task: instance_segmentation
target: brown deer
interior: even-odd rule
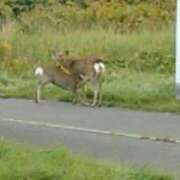
[[[91,57],[79,59],[70,58],[68,57],[69,53],[67,50],[65,53],[59,52],[54,56],[54,58],[56,61],[56,66],[62,69],[63,67],[70,70],[71,73],[75,75],[78,74],[83,81],[83,85],[86,82],[90,81],[93,84],[94,88],[94,94],[93,101],[91,105],[94,106],[98,104],[99,105],[101,105],[102,101],[102,78],[105,71],[105,66],[103,60],[102,60],[99,58],[95,57]]]
[[[48,84],[51,83],[64,89],[72,91],[74,95],[74,97],[72,101],[74,103],[78,102],[79,98],[79,91],[78,93],[79,88],[83,85],[83,82],[79,74],[73,74],[68,71],[68,70],[66,71],[58,68],[55,64],[51,64],[51,65],[37,67],[35,70],[35,77],[36,75],[38,79],[38,83],[35,94],[35,102],[38,103],[40,102],[41,96],[41,92],[44,87]]]
[[[87,82],[90,80],[96,85],[97,89],[95,89],[94,94],[93,103],[90,105],[94,106],[98,104],[96,103],[98,102],[100,106],[101,103],[102,95],[100,94],[101,84],[99,81],[101,74],[104,70],[104,65],[101,61],[97,61],[92,64],[92,60],[86,60],[82,61],[71,61],[71,63],[62,65],[62,64],[56,65],[58,64],[54,64],[45,66],[37,67],[35,71],[35,74],[38,78],[38,85],[36,91],[35,97],[35,101],[38,103],[40,100],[41,95],[41,91],[44,87],[46,84],[51,83],[55,85],[59,86],[74,93],[74,96],[73,103],[79,102],[78,101],[80,97],[78,91],[80,87],[81,87]],[[99,100],[97,100],[98,98],[98,94],[99,96]]]

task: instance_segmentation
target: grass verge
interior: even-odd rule
[[[105,165],[101,163],[86,159],[79,156],[78,157],[69,152],[63,148],[58,148],[42,150],[38,149],[26,148],[21,146],[13,145],[10,143],[0,139],[0,179],[13,180],[27,179],[36,180],[49,179],[73,180],[121,180],[172,180],[174,177],[167,175],[154,171],[144,168],[143,169],[112,166]]]
[[[16,72],[18,71],[24,74],[24,69],[28,69],[29,65],[32,65],[32,61],[36,64],[42,63],[47,63],[48,61],[52,61],[52,57],[53,51],[64,50],[70,50],[70,56],[77,57],[85,57],[95,55],[103,58],[105,61],[109,69],[113,71],[117,71],[121,68],[126,68],[137,71],[169,73],[174,72],[175,56],[174,44],[175,38],[173,30],[169,28],[165,31],[153,32],[143,32],[140,34],[136,33],[128,34],[119,34],[112,28],[105,30],[97,27],[96,29],[86,31],[81,29],[75,31],[59,32],[55,32],[49,28],[40,33],[21,33],[17,30],[8,33],[7,31],[3,32],[0,31],[0,56],[1,58],[0,63],[6,64],[6,68],[10,68]],[[26,63],[22,64],[25,58]]]
[[[128,34],[119,34],[111,27],[107,30],[97,27],[94,29],[86,30],[80,29],[75,31],[69,30],[62,32],[60,31],[55,33],[52,29],[48,28],[40,33],[20,32],[16,28],[0,32],[0,91],[3,97],[19,97],[32,98],[36,82],[33,76],[32,69],[43,62],[45,64],[51,61],[51,57],[53,50],[70,50],[70,54],[74,57],[84,57],[94,54],[104,59],[107,67],[107,74],[105,78],[104,88],[104,96],[103,103],[107,106],[117,106],[159,111],[180,112],[180,103],[175,98],[175,88],[173,75],[175,66],[174,39],[173,28],[169,28],[163,31],[155,32],[147,32],[145,31],[140,34],[136,33]],[[50,86],[44,90],[44,97],[57,100],[70,101],[72,97],[72,93]],[[86,92],[89,98],[93,97],[89,87]]]
[[[104,96],[103,100],[103,104],[107,106],[120,106],[122,107],[139,109],[155,111],[180,112],[180,102],[175,99],[175,89],[174,78],[171,74],[148,73],[140,73],[124,70],[117,73],[110,73],[106,75],[103,88]],[[32,99],[34,90],[36,86],[36,81],[32,75],[23,78],[10,75],[7,73],[0,73],[0,91],[2,97],[13,97],[28,98]],[[62,101],[71,101],[72,95],[70,92],[62,90],[63,89],[53,86],[48,86],[43,90],[43,95],[46,99],[50,99]],[[89,99],[92,98],[92,86],[87,86],[86,93]]]

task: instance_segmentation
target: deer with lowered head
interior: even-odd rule
[[[83,59],[77,59],[67,58],[64,53],[60,52],[61,53],[57,53],[55,57],[56,63],[51,65],[43,66],[36,68],[35,73],[35,74],[38,78],[38,85],[36,91],[35,100],[37,103],[40,101],[40,97],[41,91],[44,87],[46,84],[51,83],[73,92],[74,94],[73,102],[75,103],[79,101],[80,96],[78,91],[83,85],[89,81],[94,85],[94,94],[93,101],[91,105],[92,106],[101,105],[102,99],[102,76],[105,70],[105,66],[101,59],[95,57],[91,57]]]
[[[93,101],[91,105],[94,106],[98,104],[99,105],[101,105],[102,99],[102,78],[105,71],[105,66],[103,60],[99,58],[94,56],[78,59],[73,58],[69,57],[69,51],[65,51],[65,53],[61,52],[56,53],[56,55],[54,56],[57,66],[61,67],[69,68],[73,75],[78,73],[82,79],[84,83],[90,81],[94,87],[94,94]]]

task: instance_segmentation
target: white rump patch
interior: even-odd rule
[[[105,72],[105,65],[101,62],[97,63],[94,64],[94,69],[97,75],[98,75]]]
[[[42,67],[37,67],[35,71],[35,75],[38,76],[42,76],[44,72]]]

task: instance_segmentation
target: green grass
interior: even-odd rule
[[[171,75],[166,75],[154,73],[155,74],[149,73],[145,73],[129,72],[123,71],[116,75],[112,76],[107,79],[104,88],[104,101],[109,105],[115,106],[114,105],[126,107],[137,108],[149,110],[166,111],[175,112],[179,112],[180,102],[176,101],[175,96],[175,90],[174,77]]]
[[[131,168],[119,166],[112,166],[82,157],[74,155],[62,147],[57,148],[45,149],[29,148],[12,144],[3,140],[0,140],[0,180],[18,180],[22,179],[41,180],[45,179],[50,180],[113,180],[172,180],[173,177],[162,172],[161,173],[156,171],[145,168]]]
[[[107,30],[97,27],[93,29],[87,30],[80,29],[75,31],[68,29],[62,32],[54,30],[48,27],[40,33],[38,32],[21,32],[14,26],[8,30],[0,31],[0,92],[6,97],[20,97],[31,98],[36,84],[33,74],[33,69],[38,65],[43,63],[45,64],[53,60],[51,57],[53,50],[70,50],[70,55],[74,57],[82,57],[91,55],[95,55],[104,58],[107,69],[107,73],[105,77],[104,90],[104,95],[103,104],[109,106],[119,106],[123,107],[159,111],[180,112],[180,102],[175,100],[174,67],[175,67],[174,46],[174,35],[173,30],[169,28],[158,32],[149,32],[145,31],[140,34],[136,33],[128,34],[122,34],[118,33],[111,27]],[[48,99],[71,101],[72,93],[48,85],[44,92],[44,96]],[[87,95],[92,98],[92,91],[87,90]]]
[[[67,30],[67,32],[57,32],[51,29],[47,29],[40,33],[22,33],[17,30],[12,30],[12,32],[0,32],[0,45],[7,42],[12,48],[9,53],[9,60],[12,61],[15,59],[27,59],[31,63],[32,61],[36,63],[41,62],[46,62],[50,60],[52,55],[53,50],[70,50],[70,56],[81,57],[92,55],[100,56],[105,60],[109,68],[116,71],[120,68],[127,68],[137,70],[163,72],[173,72],[174,68],[174,34],[173,30],[167,29],[169,30],[158,32],[143,32],[140,34],[135,33],[123,35],[115,32],[114,28],[109,28],[109,30],[104,30],[98,27],[91,30],[86,31],[82,29],[74,31]],[[7,52],[3,54],[0,46],[0,56],[7,56]]]
[[[175,88],[174,79],[173,75],[166,74],[150,73],[139,73],[132,71],[122,70],[118,73],[106,73],[103,89],[104,96],[103,100],[103,104],[107,106],[117,106],[129,108],[141,109],[146,110],[176,112],[180,112],[180,102],[175,99]],[[3,97],[14,97],[33,98],[33,93],[37,82],[32,75],[25,78],[18,78],[11,75],[4,73],[0,73],[0,91]],[[43,94],[43,98],[50,99],[62,101],[70,101],[72,97],[71,92],[62,90],[63,89],[50,85],[44,89]],[[89,85],[86,90],[86,94],[89,98],[92,98],[92,87]]]

